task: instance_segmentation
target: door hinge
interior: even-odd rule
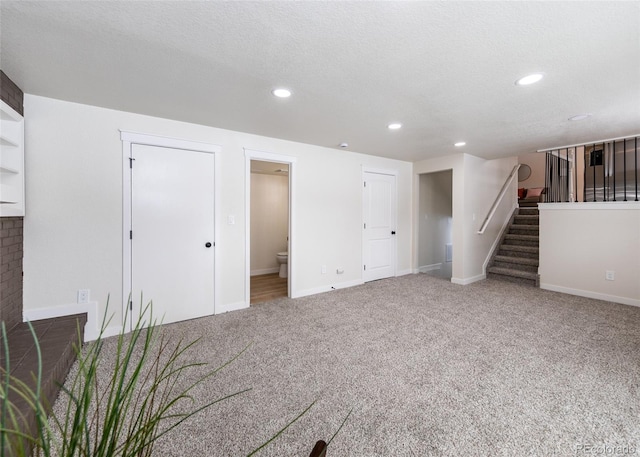
[[[366,223],[364,223],[364,229],[366,229]]]
[[[366,189],[366,181],[364,181],[364,186]]]
[[[366,265],[364,265],[364,269],[366,272]]]
[[[129,308],[132,312],[133,309],[133,306],[132,301],[129,301]]]
[[[130,240],[132,240],[132,230],[130,230]]]
[[[130,170],[132,167],[133,161],[137,160],[136,159],[131,157],[129,158],[130,164]]]

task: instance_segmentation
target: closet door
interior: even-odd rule
[[[132,319],[137,318],[140,307],[152,300],[154,317],[165,324],[214,314],[214,156],[210,153],[134,144],[132,148],[131,193],[131,249]]]

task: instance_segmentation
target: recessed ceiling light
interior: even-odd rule
[[[453,145],[457,147],[461,147],[467,144],[465,143],[467,142],[462,141],[460,142],[458,142]]]
[[[346,148],[348,147],[348,143],[344,142],[342,143],[340,143],[339,146],[341,148]]]
[[[387,126],[389,130],[396,130],[401,128],[402,126],[402,124],[400,123],[392,123]]]
[[[573,116],[567,119],[570,121],[578,121],[586,119],[592,116],[590,115],[592,114],[581,114]]]
[[[544,77],[544,73],[534,73],[521,78],[517,80],[515,84],[518,85],[528,85],[533,84],[540,81]]]
[[[277,89],[274,89],[272,92],[274,96],[281,98],[287,98],[291,96],[291,91],[287,89],[281,88]]]

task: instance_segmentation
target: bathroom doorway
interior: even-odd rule
[[[250,159],[249,192],[249,276],[250,304],[254,305],[289,296],[290,284],[290,269],[289,265],[290,237],[290,164],[265,160]]]
[[[418,267],[419,272],[450,280],[452,276],[453,246],[452,203],[452,169],[419,175],[419,203],[418,244]]]

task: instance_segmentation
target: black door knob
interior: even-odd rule
[[[212,245],[212,243],[211,242],[207,242],[205,245],[206,248],[210,248]]]
[[[391,235],[395,235],[397,233],[395,231],[391,231]]]

